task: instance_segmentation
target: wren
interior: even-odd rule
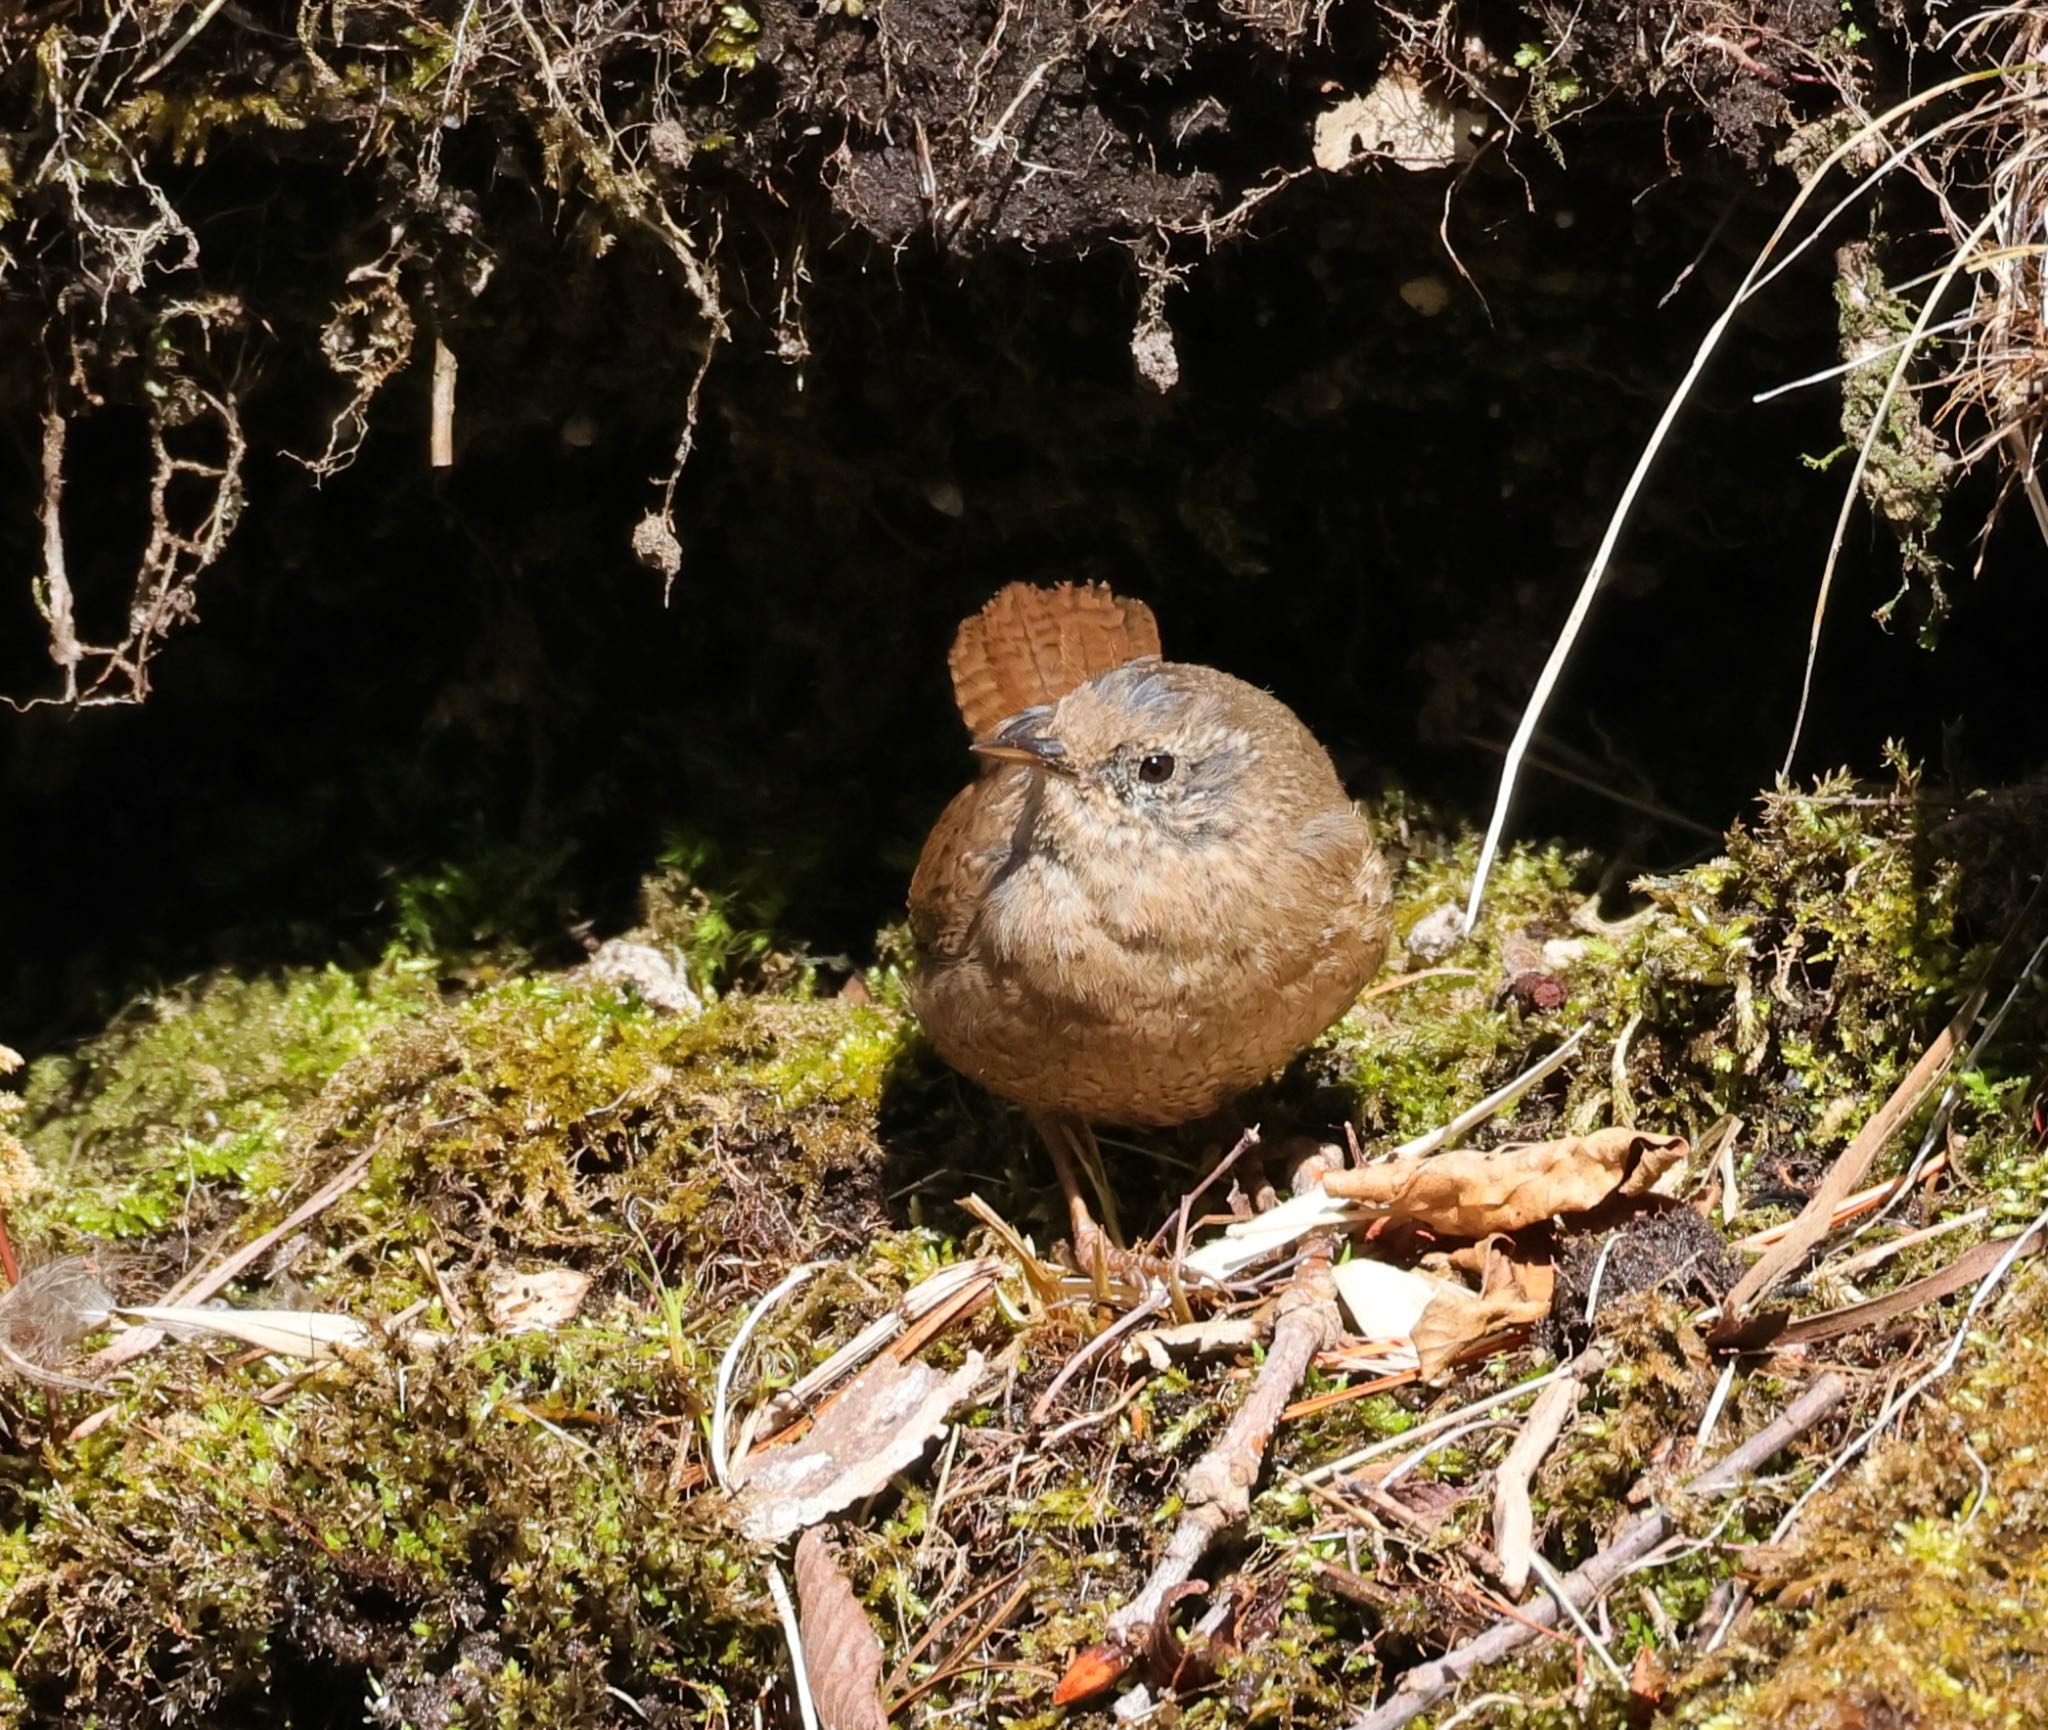
[[[950,658],[955,693],[983,770],[947,807],[926,842],[908,894],[917,961],[911,1000],[936,1050],[957,1070],[1030,1111],[1053,1148],[1080,1233],[1087,1218],[1060,1143],[1090,1121],[1169,1127],[1209,1115],[1291,1059],[1346,1011],[1381,964],[1389,937],[1390,871],[1323,747],[1283,702],[1216,668],[1164,661],[1151,610],[1100,585],[1010,585],[959,628]]]

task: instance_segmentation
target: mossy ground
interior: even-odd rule
[[[982,1246],[956,1200],[975,1192],[1044,1245],[1060,1228],[1047,1171],[1015,1120],[934,1063],[904,1013],[889,940],[853,975],[791,954],[670,872],[651,888],[646,931],[715,996],[701,1017],[666,1015],[582,970],[540,970],[516,949],[442,947],[479,924],[457,878],[403,899],[405,935],[376,966],[206,978],[141,1002],[98,1037],[31,1067],[15,1125],[45,1182],[11,1217],[35,1258],[98,1248],[128,1299],[257,1234],[362,1155],[365,1180],[248,1270],[229,1301],[405,1319],[451,1336],[434,1351],[375,1350],[313,1374],[216,1344],[166,1344],[106,1398],[9,1388],[0,1511],[0,1709],[23,1723],[726,1723],[782,1714],[780,1642],[758,1565],[704,1483],[704,1439],[718,1359],[748,1305],[800,1261],[830,1265],[767,1320],[744,1384],[785,1386],[933,1268]],[[1268,1126],[1351,1124],[1370,1147],[1432,1127],[1587,1022],[1587,1051],[1492,1132],[1530,1138],[1619,1120],[1691,1134],[1736,1113],[1743,1230],[1783,1214],[1899,1077],[2010,925],[2033,805],[1938,800],[1905,776],[1876,793],[1840,782],[1773,798],[1716,860],[1602,903],[1594,860],[1533,846],[1505,861],[1481,931],[1428,976],[1373,996],[1243,1114]],[[942,1454],[848,1516],[847,1563],[894,1661],[987,1586],[904,1672],[897,1723],[1053,1724],[1052,1682],[1141,1578],[1176,1509],[1181,1476],[1241,1399],[1252,1363],[1226,1355],[1155,1372],[1103,1359],[1034,1428],[1029,1410],[1084,1334],[1085,1317],[1034,1312],[1020,1281],[939,1348],[981,1347],[1005,1374]],[[1775,1594],[1694,1677],[1679,1635],[1783,1499],[1729,1529],[1614,1602],[1616,1656],[1662,1645],[1689,1721],[1822,1724],[1823,1675],[1929,1723],[1966,1722],[2039,1647],[2033,1573],[2048,1526],[2030,1477],[2040,1355],[2022,1343],[1983,1356],[1899,1450],[1817,1507],[1791,1551],[1749,1565]],[[1540,1364],[1535,1347],[1469,1370],[1455,1386],[1344,1402],[1283,1426],[1249,1531],[1225,1551],[1265,1629],[1177,1710],[1183,1723],[1327,1724],[1493,1614],[1454,1549],[1484,1531],[1486,1475],[1515,1429],[1512,1413],[1432,1456],[1402,1492],[1437,1525],[1431,1538],[1359,1524],[1287,1477]],[[1715,1377],[1687,1300],[1654,1288],[1602,1307],[1595,1326],[1615,1361],[1539,1479],[1539,1534],[1560,1567],[1585,1556],[1700,1417]],[[2044,1021],[2038,990],[1961,1091],[1948,1187],[1916,1204],[1923,1219],[1989,1201],[2000,1216],[2036,1213],[2048,1182],[2023,1106],[2024,1064]],[[1404,933],[1466,883],[1473,845],[1390,803]],[[552,1331],[499,1335],[487,1320],[491,1273],[554,1266],[592,1277],[582,1311]],[[1129,1225],[1147,1231],[1220,1135],[1215,1127],[1114,1150]],[[1576,1722],[1569,1651],[1546,1650],[1499,1684],[1525,1701],[1491,1720]],[[1740,1375],[1722,1434],[1765,1422],[1812,1367],[1788,1360]],[[1878,1365],[1923,1337],[1912,1328],[1842,1352]],[[998,1630],[976,1625],[1020,1586],[1026,1591]],[[2027,1331],[2039,1294],[1988,1337]],[[1365,1605],[1316,1564],[1365,1579]],[[1909,1255],[1876,1284],[1933,1265]]]

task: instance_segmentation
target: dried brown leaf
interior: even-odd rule
[[[1411,1337],[1423,1379],[1430,1380],[1467,1347],[1495,1333],[1539,1320],[1549,1313],[1549,1299],[1535,1300],[1512,1293],[1481,1295],[1445,1283],[1414,1325]]]
[[[950,1376],[920,1361],[906,1364],[885,1356],[861,1371],[820,1414],[812,1427],[798,1442],[748,1457],[734,1473],[741,1484],[734,1510],[742,1531],[753,1541],[771,1546],[882,1489],[894,1474],[913,1464],[932,1440],[944,1433],[949,1412],[970,1394],[983,1375],[982,1354],[970,1351],[962,1367]]]
[[[885,1730],[887,1717],[879,1697],[883,1657],[881,1645],[821,1527],[811,1527],[798,1540],[793,1564],[799,1603],[799,1623],[805,1666],[822,1730]]]
[[[1477,1239],[1498,1232],[1511,1232],[1562,1214],[1588,1211],[1616,1195],[1635,1196],[1645,1193],[1661,1173],[1687,1153],[1686,1140],[1615,1127],[1588,1135],[1485,1152],[1461,1150],[1329,1174],[1323,1185],[1330,1195],[1384,1210],[1390,1217],[1453,1237]]]

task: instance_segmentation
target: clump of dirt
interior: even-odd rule
[[[1697,1306],[1716,1304],[1739,1279],[1742,1269],[1720,1231],[1690,1207],[1672,1206],[1608,1231],[1575,1232],[1564,1239],[1558,1264],[1553,1321],[1561,1346],[1581,1343],[1589,1330],[1596,1332],[1606,1309],[1649,1290],[1664,1290]]]

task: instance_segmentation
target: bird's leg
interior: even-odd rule
[[[1121,1240],[1114,1204],[1104,1177],[1096,1137],[1084,1120],[1067,1113],[1032,1113],[1032,1121],[1050,1153],[1068,1206],[1072,1247],[1079,1267],[1093,1279],[1099,1299],[1109,1299],[1108,1278],[1113,1256],[1121,1256]],[[1081,1172],[1086,1172],[1102,1207],[1107,1230],[1097,1224],[1082,1186]]]

